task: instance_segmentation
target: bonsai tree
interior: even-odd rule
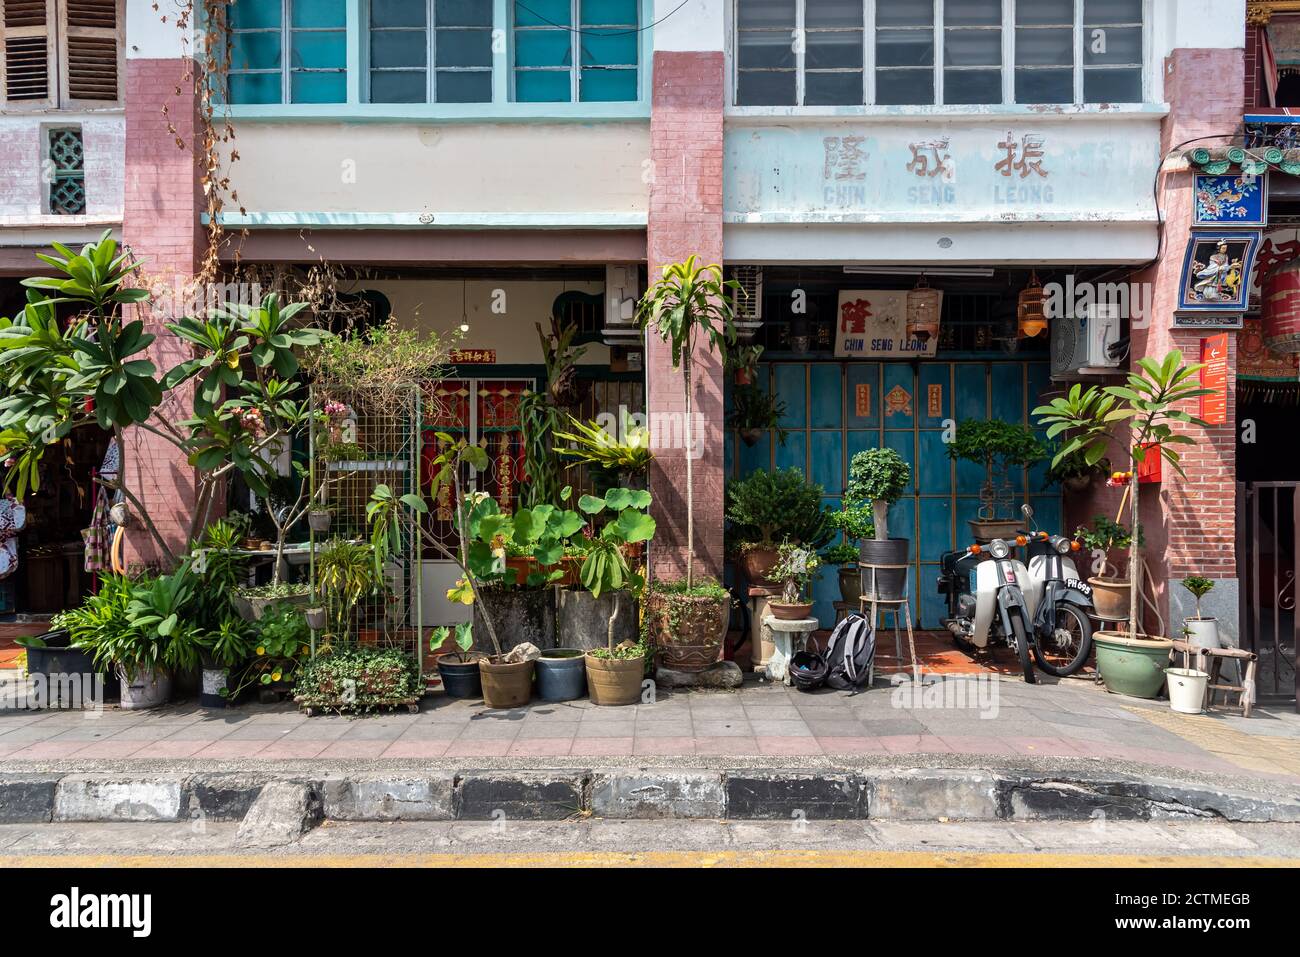
[[[1201,599],[1213,589],[1214,583],[1209,579],[1199,576],[1190,576],[1183,579],[1181,583],[1184,588],[1192,594],[1195,602],[1197,620],[1203,620],[1200,603]]]
[[[744,478],[729,481],[726,486],[726,502],[725,517],[732,525],[732,534],[742,551],[747,545],[774,549],[779,542],[786,539],[814,548],[821,548],[829,542],[833,534],[828,513],[822,504],[824,489],[820,485],[807,481],[799,467],[771,471],[759,470]]]
[[[712,351],[735,344],[734,310],[729,290],[742,290],[736,281],[723,279],[722,268],[719,264],[699,265],[697,256],[691,256],[685,262],[666,265],[660,277],[639,302],[637,320],[642,329],[652,331],[670,346],[673,366],[682,372],[685,397],[686,428],[682,431],[693,438],[693,392],[692,369],[694,343],[697,336],[702,335]],[[689,448],[686,457],[687,547],[686,583],[689,590],[694,583],[693,459]]]
[[[900,499],[911,481],[911,468],[894,449],[878,448],[863,451],[854,455],[850,464],[850,481],[844,498],[846,510],[870,503],[875,541],[885,541],[889,539],[887,514],[889,506]],[[852,520],[861,528],[861,516],[855,516]]]
[[[813,549],[788,542],[782,544],[779,550],[779,559],[772,572],[772,577],[782,583],[782,598],[784,604],[799,604],[821,564],[819,557]]]
[[[1030,466],[1046,459],[1049,454],[1048,448],[1028,426],[996,420],[966,420],[959,423],[954,437],[947,447],[949,458],[969,461],[985,466],[986,480],[981,490],[982,506],[992,509],[991,520],[998,516],[997,499],[998,490],[1009,486],[1008,473],[1013,468]]]
[[[1137,360],[1138,372],[1130,371],[1126,385],[1083,388],[1076,383],[1067,394],[1035,409],[1033,413],[1046,428],[1049,440],[1063,434],[1069,439],[1053,459],[1054,466],[1072,453],[1082,451],[1087,464],[1099,463],[1113,443],[1117,445],[1133,464],[1121,481],[1128,483],[1115,520],[1121,517],[1127,501],[1133,527],[1138,528],[1140,487],[1137,470],[1148,454],[1160,454],[1180,476],[1186,477],[1174,446],[1197,443],[1195,437],[1174,430],[1177,425],[1207,427],[1206,423],[1178,406],[1213,391],[1199,387],[1201,363],[1185,364],[1182,352],[1174,349],[1160,361],[1148,357]],[[1129,626],[1134,637],[1139,633],[1139,551],[1129,544],[1130,617]]]

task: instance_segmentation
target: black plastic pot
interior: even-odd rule
[[[881,601],[897,601],[903,599],[907,580],[907,567],[887,568],[878,567],[861,569],[862,597],[870,600],[874,596]],[[910,542],[902,538],[891,538],[887,540],[864,539],[860,541],[860,561],[866,565],[883,566],[907,566]]]
[[[437,662],[437,666],[444,690],[449,697],[471,699],[482,698],[482,686],[478,659],[465,662],[458,661],[443,655]]]
[[[204,663],[201,673],[201,682],[199,692],[199,702],[201,707],[208,709],[221,709],[228,706],[228,698],[220,692],[229,686],[229,669]]]
[[[66,629],[58,629],[39,636],[46,647],[25,646],[28,674],[44,676],[51,694],[57,693],[60,686],[59,675],[82,675],[93,676],[98,673],[90,655],[78,649],[70,648],[70,635]],[[100,674],[103,680],[103,693],[105,700],[117,700],[120,695],[120,682],[115,674]],[[93,677],[85,680],[82,686],[88,692],[93,686]]]
[[[580,649],[552,649],[542,652],[541,657],[535,661],[536,686],[538,695],[542,700],[555,702],[574,700],[583,696],[587,690],[585,652]]]

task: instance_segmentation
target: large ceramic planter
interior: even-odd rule
[[[657,592],[652,591],[646,601],[650,641],[657,650],[663,667],[683,671],[702,671],[718,661],[724,642],[729,620],[729,599]]]
[[[770,573],[779,560],[779,551],[774,547],[756,547],[748,549],[741,554],[738,563],[747,580],[752,586],[767,587],[777,584],[770,578]]]
[[[874,596],[881,601],[897,601],[902,599],[906,587],[907,567],[876,568],[860,569],[861,595],[869,599]],[[903,538],[891,538],[887,540],[864,539],[860,541],[859,556],[862,563],[869,566],[907,566],[910,542]]]
[[[538,697],[545,701],[556,702],[574,700],[586,693],[587,687],[585,652],[579,649],[559,648],[542,652],[542,656],[534,662]]]
[[[842,600],[852,608],[857,608],[862,592],[861,571],[855,564],[838,567],[838,582]]]
[[[436,664],[444,691],[450,698],[477,699],[483,696],[481,677],[478,660],[461,661],[450,655],[442,655],[437,658]]]
[[[164,704],[171,698],[171,675],[160,668],[152,671],[140,670],[132,677],[128,677],[124,670],[119,669],[119,676],[121,680],[121,690],[120,707],[124,710],[136,710],[157,707]]]
[[[1157,697],[1165,682],[1165,670],[1168,666],[1173,642],[1164,638],[1134,638],[1119,632],[1097,631],[1093,637],[1097,659],[1097,667],[1108,691],[1148,699]]]
[[[484,703],[490,708],[501,709],[517,708],[527,704],[531,696],[534,673],[534,661],[512,663],[496,662],[481,658],[479,664]]]
[[[556,635],[554,589],[488,588],[481,590],[481,598],[487,608],[503,653],[524,642],[529,642],[541,650],[556,647]],[[475,649],[485,654],[495,654],[482,612],[476,603],[474,610],[474,627]]]
[[[604,592],[598,599],[586,590],[559,589],[555,591],[558,646],[565,648],[587,650],[616,646],[624,641],[637,642],[639,635],[639,621],[636,600],[629,591]]]
[[[1094,577],[1087,580],[1093,589],[1092,597],[1095,616],[1103,620],[1118,621],[1126,621],[1130,613],[1130,604],[1131,584],[1126,580],[1113,579],[1102,577]]]
[[[645,672],[645,661],[644,657],[631,659],[612,659],[596,658],[589,651],[585,656],[587,687],[591,701],[598,706],[622,706],[636,704],[640,699],[641,687]]]
[[[1191,646],[1201,648],[1218,649],[1222,647],[1217,625],[1217,618],[1185,618],[1184,624],[1187,631],[1186,640]]]

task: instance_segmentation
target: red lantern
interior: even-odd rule
[[[1264,345],[1269,350],[1279,353],[1300,353],[1300,259],[1294,259],[1272,269],[1263,280],[1261,307]]]

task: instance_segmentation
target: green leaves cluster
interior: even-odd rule
[[[583,560],[579,577],[581,585],[597,597],[606,592],[629,587],[637,591],[644,586],[644,578],[631,570],[626,557],[626,546],[651,540],[656,530],[656,520],[647,513],[652,500],[648,491],[620,488],[607,491],[603,498],[585,494],[578,502],[580,510],[593,517],[609,512],[618,516],[603,526]]]
[[[792,467],[770,471],[759,470],[742,479],[730,480],[725,487],[725,518],[731,524],[730,536],[736,544],[756,543],[768,547],[787,539],[816,549],[825,546],[833,536],[829,514],[821,503],[825,493],[821,485],[807,481],[801,469]]]
[[[911,466],[893,448],[874,448],[855,453],[850,462],[849,481],[845,496],[845,505],[862,505],[878,501],[892,504],[898,501],[910,485],[912,476]]]
[[[1031,466],[1045,460],[1049,454],[1049,448],[1027,425],[996,420],[964,420],[958,424],[953,440],[947,446],[947,453],[953,460],[966,460],[992,468],[996,467],[1003,471],[1013,467]]]
[[[584,464],[613,473],[630,476],[644,473],[654,457],[650,447],[650,434],[648,429],[634,424],[628,417],[622,422],[622,437],[612,435],[596,421],[583,422],[569,415],[569,432],[554,431],[554,439],[574,443],[571,447],[556,447],[555,452],[560,457],[575,460],[570,464]]]

